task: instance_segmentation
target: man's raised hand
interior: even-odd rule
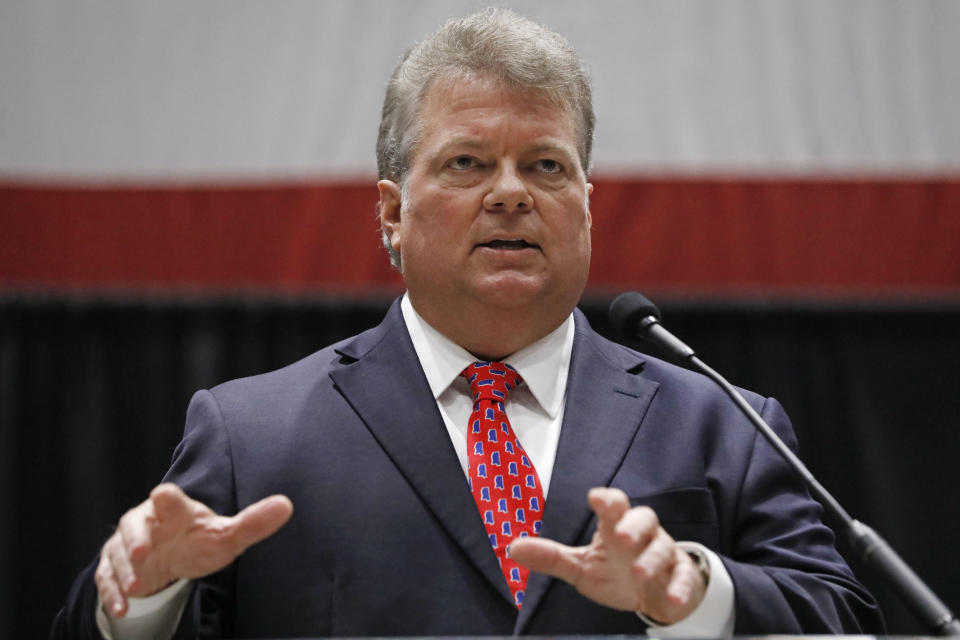
[[[219,516],[205,505],[188,497],[175,484],[165,483],[154,488],[148,499],[124,514],[115,532],[104,545],[95,575],[99,596],[107,612],[115,617],[122,617],[127,612],[127,598],[147,596],[162,589],[178,579],[202,577],[225,567],[250,546],[270,536],[288,521],[293,511],[292,503],[286,496],[274,495],[254,503],[232,517]]]
[[[510,557],[534,571],[560,578],[571,584],[584,596],[611,608],[640,612],[662,624],[672,624],[686,618],[703,599],[706,585],[701,574],[687,553],[678,548],[675,542],[659,524],[656,514],[648,507],[631,508],[627,496],[617,488],[593,488],[588,495],[588,500],[598,519],[598,527],[590,544],[582,547],[570,547],[546,538],[516,538],[510,545]]]

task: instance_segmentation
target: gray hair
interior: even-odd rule
[[[570,110],[574,118],[579,159],[585,173],[589,173],[595,120],[593,111],[590,80],[577,55],[564,37],[510,10],[489,8],[462,18],[450,20],[428,38],[410,48],[395,69],[387,86],[377,144],[378,178],[394,181],[403,187],[412,156],[421,137],[417,115],[420,103],[437,77],[491,75],[505,86],[538,90],[549,100]],[[383,243],[395,267],[400,268],[400,257],[384,234]]]

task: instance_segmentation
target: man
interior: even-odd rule
[[[381,325],[271,374],[231,382],[195,395],[167,482],[124,516],[93,567],[79,578],[55,626],[55,635],[85,637],[443,635],[599,633],[720,636],[735,633],[839,633],[881,629],[875,606],[833,548],[832,534],[819,522],[819,508],[776,455],[716,389],[698,376],[608,342],[595,334],[575,308],[587,280],[590,255],[589,169],[593,122],[589,83],[576,57],[561,37],[508,11],[490,10],[450,23],[406,54],[388,86],[378,142],[380,217],[385,245],[408,288]],[[777,402],[750,395],[753,405],[791,442],[790,426]]]

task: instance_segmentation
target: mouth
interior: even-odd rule
[[[539,250],[540,246],[536,244],[530,243],[520,237],[515,239],[496,239],[483,243],[478,244],[477,247],[482,247],[500,250],[514,250],[535,249]]]

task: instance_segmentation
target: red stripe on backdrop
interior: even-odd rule
[[[854,293],[960,293],[960,177],[914,179],[710,178],[597,178],[592,200],[594,252],[590,285],[595,291],[633,287],[675,292]],[[213,186],[87,188],[11,184],[0,185],[0,283],[9,288],[259,291],[267,290],[369,293],[401,290],[402,284],[379,247],[374,208],[378,192],[372,184]]]
[[[7,284],[57,288],[236,289],[262,288],[362,290],[379,287],[400,288],[400,283],[379,248],[376,217],[377,187],[356,185],[213,187],[114,188],[0,187],[0,218],[4,231],[0,246],[0,278]]]
[[[603,182],[598,184],[593,197],[595,250],[593,256],[594,284],[702,291],[722,290],[797,293],[946,293],[960,290],[960,177],[920,179],[674,179]]]

